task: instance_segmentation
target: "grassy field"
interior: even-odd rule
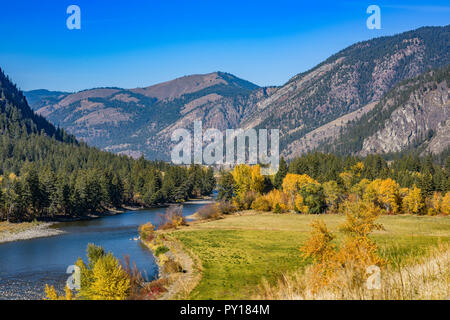
[[[192,250],[202,263],[202,278],[199,284],[191,293],[190,299],[247,299],[254,296],[256,288],[265,277],[269,282],[275,282],[281,273],[297,270],[308,263],[301,259],[299,249],[308,236],[310,229],[309,224],[315,219],[319,218],[324,220],[332,231],[338,235],[337,243],[343,238],[342,234],[338,232],[338,227],[344,220],[344,216],[334,215],[324,215],[320,216],[287,214],[283,215],[267,214],[248,214],[204,223],[198,223],[170,234],[182,242],[186,248]],[[413,261],[415,257],[425,254],[427,248],[442,242],[450,243],[450,217],[387,216],[383,216],[379,220],[387,230],[374,233],[373,237],[378,243],[381,255],[386,258],[393,264],[405,264]]]

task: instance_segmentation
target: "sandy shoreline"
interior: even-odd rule
[[[49,222],[47,223],[40,223],[39,225],[30,228],[26,230],[14,233],[6,232],[0,233],[0,244],[3,243],[18,241],[23,240],[27,240],[37,238],[54,236],[59,235],[64,233],[64,231],[49,227],[55,223],[53,222]]]

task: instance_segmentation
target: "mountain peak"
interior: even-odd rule
[[[160,100],[178,98],[185,94],[193,93],[210,87],[219,85],[228,86],[251,90],[259,88],[257,85],[237,77],[228,73],[218,71],[205,74],[196,74],[180,77],[173,80],[142,88],[131,89],[132,92],[141,94],[148,97],[156,98]]]

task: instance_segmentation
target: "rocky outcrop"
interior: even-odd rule
[[[444,151],[450,145],[450,99],[449,101],[450,90],[446,81],[437,84],[433,82],[425,84],[412,92],[406,103],[400,106],[392,112],[391,116],[384,122],[384,126],[374,134],[364,140],[362,149],[360,153],[362,156],[373,153],[388,153],[399,152],[411,148],[418,148],[420,145],[424,151],[438,154]],[[389,108],[386,105],[383,109]]]

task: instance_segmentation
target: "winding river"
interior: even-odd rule
[[[64,287],[67,277],[66,270],[68,266],[73,264],[79,256],[86,262],[86,248],[88,243],[93,243],[104,247],[106,251],[111,251],[117,257],[122,260],[125,255],[129,255],[131,261],[135,263],[147,280],[153,280],[158,275],[158,268],[151,253],[137,240],[138,234],[137,230],[139,225],[150,221],[157,226],[160,214],[164,213],[164,208],[134,211],[128,211],[124,213],[93,220],[62,223],[53,226],[66,232],[57,236],[5,243],[0,245],[0,299],[42,299],[45,283],[52,284],[61,291]],[[202,201],[191,201],[183,205],[183,215],[187,216],[196,212],[206,202]]]

